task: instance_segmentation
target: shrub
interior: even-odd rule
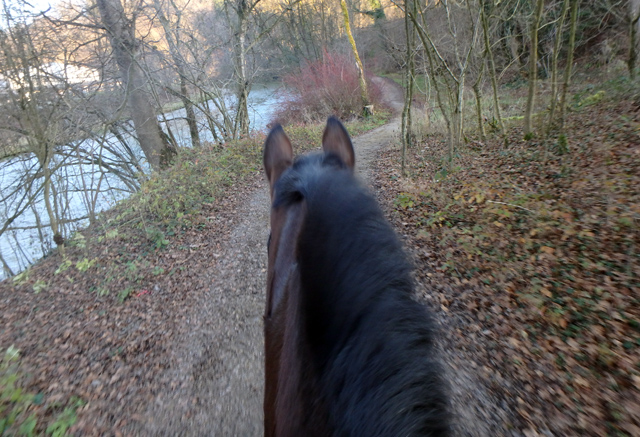
[[[276,113],[274,121],[284,124],[295,123],[307,123],[324,121],[328,115],[334,115],[342,119],[349,119],[362,113],[361,95],[357,70],[355,64],[348,56],[325,53],[322,60],[315,61],[304,66],[297,72],[284,77],[283,81],[288,91],[281,104],[280,110]],[[367,77],[367,81],[370,103],[379,107],[381,100],[381,89]]]
[[[121,220],[128,222],[134,220],[145,219],[153,223],[165,225],[180,219],[184,216],[198,212],[204,203],[211,203],[239,178],[260,168],[262,136],[229,142],[223,147],[208,145],[201,148],[180,148],[172,166],[163,171],[153,173],[148,181],[144,183],[140,191],[132,196],[120,206],[123,210]],[[151,231],[147,236],[156,245],[164,239]]]

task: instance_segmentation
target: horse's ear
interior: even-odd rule
[[[281,125],[277,124],[270,132],[265,142],[263,153],[263,161],[266,175],[271,187],[273,193],[273,186],[285,170],[292,165],[293,157],[293,151],[291,143],[284,131]]]
[[[355,164],[355,154],[350,137],[346,129],[340,121],[336,117],[332,116],[327,120],[327,124],[323,135],[322,146],[325,153],[330,152],[338,155],[347,166],[351,169],[353,169]]]

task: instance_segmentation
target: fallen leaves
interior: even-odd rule
[[[557,435],[628,433],[640,429],[640,418],[629,405],[640,405],[640,179],[640,157],[630,137],[638,138],[630,126],[637,126],[640,114],[632,112],[627,101],[613,107],[592,106],[568,120],[567,137],[573,146],[570,153],[557,157],[545,150],[546,145],[523,142],[518,132],[511,136],[508,150],[489,140],[483,148],[466,151],[469,165],[436,182],[429,177],[439,171],[438,153],[446,155],[446,144],[435,135],[429,138],[429,147],[409,149],[410,179],[399,178],[398,156],[385,152],[378,167],[377,187],[393,221],[401,223],[408,247],[416,254],[417,278],[432,290],[438,290],[443,316],[448,320],[460,319],[480,330],[460,330],[454,343],[457,349],[474,352],[468,359],[486,363],[484,377],[491,379],[493,389],[518,416],[517,423],[503,424],[533,435],[546,429]],[[412,195],[410,208],[402,208],[408,192]],[[495,377],[497,371],[505,377],[504,383]]]
[[[86,248],[71,247],[66,250],[69,260],[97,259],[84,272],[56,254],[49,257],[31,268],[22,283],[0,282],[0,345],[14,345],[22,351],[21,368],[29,377],[20,382],[26,391],[43,395],[43,406],[32,412],[38,415],[38,423],[46,423],[55,408],[45,408],[57,404],[64,405],[75,396],[88,403],[77,411],[78,421],[71,432],[81,435],[119,434],[130,435],[156,389],[157,378],[168,365],[168,356],[174,330],[185,313],[184,305],[194,305],[210,285],[204,278],[217,257],[210,254],[221,251],[232,227],[239,218],[234,212],[244,200],[263,180],[262,174],[256,173],[242,181],[237,181],[233,192],[218,201],[215,206],[203,206],[202,214],[216,219],[203,221],[196,231],[189,227],[171,238],[171,245],[162,250],[149,250],[146,238],[132,239],[130,230],[123,229],[107,238],[100,239],[100,228],[84,231],[87,242]],[[47,290],[34,295],[29,285],[41,277],[50,284]],[[128,289],[134,298],[118,304],[118,294]],[[123,248],[123,238],[127,239],[127,248]],[[190,216],[195,223],[200,217]]]
[[[553,254],[555,250],[554,248],[547,246],[541,246],[539,250],[548,254]]]

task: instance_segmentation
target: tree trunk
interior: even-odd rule
[[[181,73],[180,78],[180,87],[181,99],[183,103],[185,109],[186,119],[189,129],[193,147],[200,147],[201,144],[198,129],[194,108],[191,100],[188,95],[188,90],[186,85],[186,81],[185,77]]]
[[[250,89],[246,74],[246,47],[245,49],[247,26],[247,18],[243,10],[238,15],[239,22],[238,33],[236,65],[237,95],[236,133],[242,135],[247,135],[249,131],[248,100],[248,96]]]
[[[575,43],[575,38],[577,26],[578,7],[580,0],[572,0],[570,19],[571,23],[569,44],[567,50],[567,57],[564,75],[562,95],[560,102],[560,115],[559,113],[560,130],[562,131],[564,127],[566,107],[566,99],[571,77]]]
[[[163,11],[159,0],[154,1],[155,9],[164,31],[171,57],[174,63],[179,77],[180,85],[180,98],[185,109],[186,119],[189,128],[191,139],[192,147],[200,147],[200,140],[193,105],[188,95],[186,71],[186,64],[179,52],[178,45],[180,40],[177,33],[179,28],[179,21],[181,17],[180,13],[176,9],[175,14],[178,20],[175,30],[171,28],[171,26]]]
[[[629,42],[629,53],[627,62],[630,79],[634,81],[636,74],[637,51],[638,39],[638,33],[640,25],[640,0],[629,0],[629,21],[630,25],[629,34],[630,35]]]
[[[414,9],[410,16],[411,21],[422,43],[428,62],[430,78],[436,93],[436,99],[447,128],[450,150],[455,149],[455,121],[452,120],[454,116],[454,109],[446,106],[443,100],[442,91],[442,86],[438,81],[438,74],[436,64],[437,60],[438,66],[443,67],[447,72],[439,75],[446,81],[448,74],[449,80],[457,81],[457,80],[442,57],[440,57],[424,26],[426,25],[426,19],[422,11],[419,12]],[[417,13],[420,13],[422,25],[418,24],[417,17]],[[450,92],[450,86],[447,87]],[[452,152],[449,156],[453,156]]]
[[[547,130],[550,132],[555,122],[555,112],[557,104],[557,92],[558,86],[557,82],[558,78],[558,59],[562,41],[564,23],[569,6],[570,0],[564,0],[561,15],[557,24],[556,29],[554,48],[552,55],[551,78],[551,88],[550,105],[549,120]]]
[[[501,114],[498,93],[497,76],[494,58],[489,35],[488,20],[486,16],[485,6],[484,3],[481,7],[481,17],[486,54],[489,62],[489,73],[492,85],[494,106],[494,111],[495,115],[501,135],[505,135],[505,130]]]
[[[405,0],[405,23],[406,45],[405,76],[404,105],[402,113],[401,128],[402,145],[401,168],[402,175],[406,177],[406,151],[411,143],[411,139],[412,119],[411,114],[413,95],[414,76],[415,70],[414,56],[415,28],[410,23],[407,11],[411,4],[411,8],[415,7],[415,0]]]
[[[341,5],[344,21],[345,30],[347,34],[355,59],[358,72],[360,87],[363,110],[364,110],[364,107],[369,105],[369,100],[365,76],[363,66],[358,53],[355,41],[351,32],[349,16],[345,0],[341,0]]]
[[[52,175],[49,166],[49,158],[42,165],[44,177],[44,194],[43,196],[46,210],[50,221],[49,225],[53,235],[52,234],[53,239],[63,255],[65,254],[64,241],[61,235],[57,215],[51,202],[51,196],[52,186],[51,179]]]
[[[97,0],[97,5],[120,71],[121,78],[125,87],[127,99],[127,105],[131,115],[140,145],[152,169],[160,169],[162,161],[167,163],[174,150],[163,139],[155,112],[148,98],[148,81],[136,58],[139,50],[139,44],[135,37],[135,30],[134,23],[126,18],[123,6],[120,0]]]
[[[484,143],[486,140],[486,133],[483,120],[482,113],[482,90],[480,86],[484,72],[484,58],[482,61],[481,69],[476,80],[473,85],[472,88],[474,92],[476,103],[476,111],[477,117],[478,129],[480,133],[481,139]]]
[[[533,130],[532,121],[535,103],[535,99],[537,82],[538,42],[538,36],[542,12],[544,4],[544,0],[537,0],[534,16],[531,29],[531,42],[529,62],[529,88],[526,111],[525,113],[524,128],[525,135],[531,134]]]
[[[240,135],[248,135],[249,131],[248,96],[251,90],[252,79],[248,77],[247,68],[247,56],[253,49],[286,15],[286,11],[290,11],[293,6],[302,0],[291,0],[277,17],[251,41],[247,41],[247,35],[249,28],[249,20],[252,13],[257,12],[256,7],[261,0],[223,0],[228,20],[232,19],[229,14],[229,9],[233,10],[237,22],[234,31],[235,42],[234,49],[234,78],[236,82],[236,93],[237,105],[232,134],[234,138]]]
[[[454,98],[455,105],[454,108],[453,124],[454,128],[454,137],[449,149],[449,163],[452,165],[455,154],[455,149],[462,143],[464,127],[463,110],[464,112],[464,85],[466,77],[466,71],[463,71],[459,78],[459,80],[456,84],[457,86]]]

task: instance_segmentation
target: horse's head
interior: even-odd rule
[[[265,318],[265,367],[266,371],[265,398],[265,434],[294,435],[303,428],[304,390],[303,371],[300,367],[304,359],[304,351],[300,351],[298,334],[300,281],[297,259],[297,242],[306,214],[306,206],[303,186],[306,172],[312,168],[321,171],[332,169],[354,169],[355,156],[351,141],[345,128],[336,118],[330,117],[323,135],[322,145],[323,153],[294,161],[292,144],[280,125],[274,127],[265,142],[263,159],[266,175],[270,185],[271,201],[271,232],[268,245],[268,267]],[[298,417],[292,417],[291,411],[298,411]]]
[[[271,231],[268,250],[269,254],[268,267],[269,276],[267,290],[267,300],[266,317],[273,315],[283,298],[295,264],[295,246],[304,215],[304,195],[296,185],[301,179],[305,164],[294,165],[293,151],[291,143],[281,126],[277,125],[271,131],[265,142],[263,159],[266,175],[270,185],[272,207],[271,212]],[[324,156],[331,155],[338,158],[341,164],[352,170],[356,161],[351,141],[345,128],[336,118],[330,117],[323,135],[322,146]],[[296,170],[298,174],[292,175],[289,181],[278,184],[284,174]]]

